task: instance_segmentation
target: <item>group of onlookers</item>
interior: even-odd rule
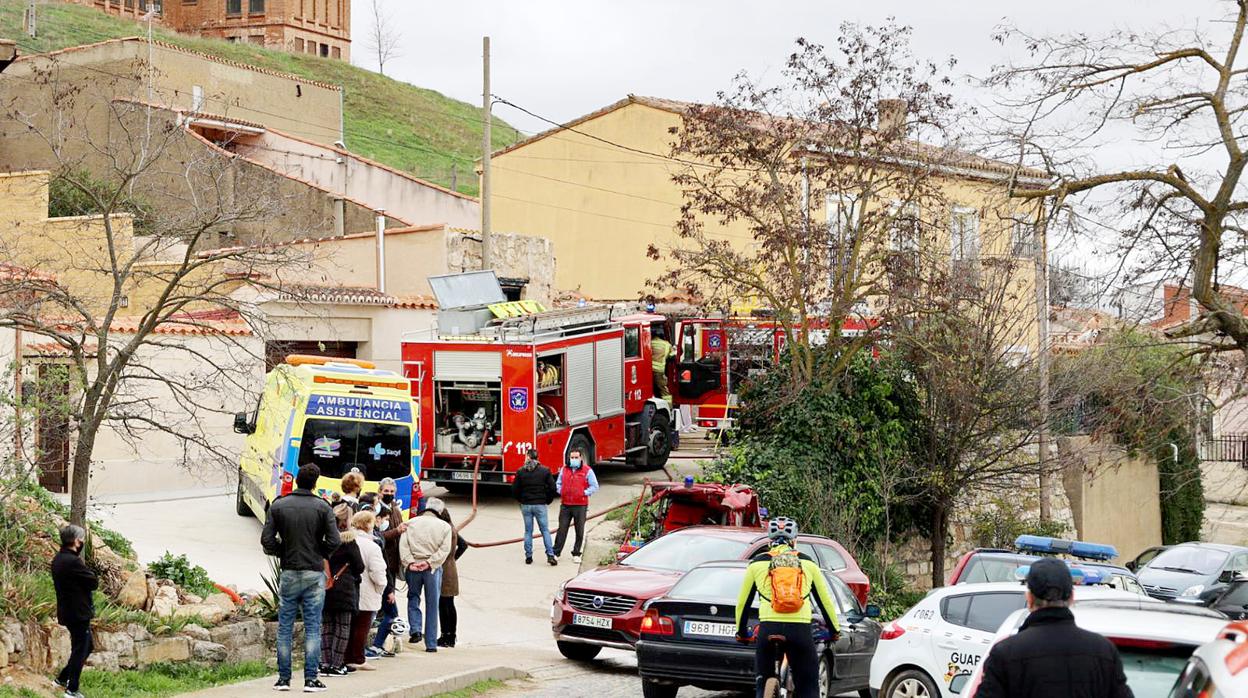
[[[395,656],[386,646],[397,620],[396,586],[399,578],[406,580],[412,644],[425,643],[427,653],[455,645],[456,617],[454,598],[459,589],[454,560],[468,547],[455,531],[443,501],[427,497],[422,510],[405,523],[393,479],[382,480],[377,493],[362,493],[363,476],[354,471],[342,477],[340,491],[330,503],[313,492],[321,473],[314,463],[300,467],[294,490],[271,504],[261,538],[265,553],[279,557],[281,568],[277,645],[279,677],[274,689],[289,690],[291,677],[291,648],[295,616],[302,611],[305,636],[304,692],[318,692],[327,689],[319,677],[336,677],[373,669],[368,661]],[[379,614],[378,629],[370,644],[368,634]],[[440,613],[444,634],[438,637]]]
[[[396,592],[399,579],[406,584],[410,644],[424,644],[426,653],[455,647],[458,621],[455,599],[459,592],[457,561],[470,545],[457,531],[443,500],[431,497],[405,522],[394,479],[382,479],[377,492],[363,493],[364,477],[356,470],[342,476],[340,490],[329,502],[315,491],[321,472],[316,464],[304,464],[295,476],[295,489],[270,504],[260,541],[265,552],[280,559],[277,647],[278,675],[275,690],[290,690],[294,623],[301,614],[304,622],[304,692],[320,692],[328,688],[319,679],[372,670],[368,661],[395,656],[386,646],[399,620]],[[520,503],[525,527],[525,564],[532,564],[534,522],[540,531],[549,565],[557,565],[570,527],[576,528],[571,559],[580,563],[588,503],[599,484],[581,451],[572,448],[557,478],[532,449],[513,482],[513,494]],[[98,584],[96,574],[80,558],[86,531],[74,525],[60,530],[61,548],[51,564],[58,602],[58,619],[71,633],[71,656],[56,680],[68,698],[82,698],[77,689],[82,668],[91,650],[92,593]],[[557,495],[562,499],[557,536],[552,544],[547,508]],[[378,631],[368,641],[375,620]]]

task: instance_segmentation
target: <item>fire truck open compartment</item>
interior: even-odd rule
[[[560,353],[540,357],[537,362],[536,379],[538,396],[536,409],[537,431],[541,433],[558,430],[566,426],[566,408],[564,382],[564,353]]]
[[[501,455],[501,425],[502,391],[500,382],[435,381],[436,452],[442,454],[475,454],[479,452],[489,455]]]

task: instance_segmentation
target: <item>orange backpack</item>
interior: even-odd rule
[[[803,591],[805,584],[804,572],[797,552],[792,550],[780,552],[770,552],[769,574],[772,596],[769,601],[774,612],[787,614],[800,611],[805,603],[805,595]]]

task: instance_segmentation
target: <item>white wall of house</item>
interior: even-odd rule
[[[335,148],[331,148],[273,131],[267,131],[255,137],[240,141],[235,150],[247,158],[288,176],[308,182],[351,199],[375,210],[384,209],[387,215],[413,225],[444,223],[453,227],[474,227],[480,224],[480,205],[477,199],[457,193]]]
[[[117,424],[110,424],[100,433],[95,446],[90,491],[92,496],[207,489],[231,485],[237,469],[237,456],[244,439],[232,431],[233,412],[253,403],[264,382],[263,342],[254,336],[224,338],[201,336],[175,338],[203,359],[177,348],[145,346],[140,351],[135,363],[180,385],[193,386],[200,410],[177,399],[167,385],[152,380],[128,380],[121,400],[150,399],[153,406],[151,413],[177,432],[199,434],[216,449],[232,454],[223,460],[168,433],[148,431],[134,437]],[[170,342],[174,337],[161,336],[162,342]]]
[[[380,368],[402,373],[401,346],[403,335],[408,332],[428,329],[436,324],[435,313],[431,309],[397,308],[377,305],[331,304],[300,304],[285,302],[271,302],[263,306],[272,339],[279,341],[337,341],[357,343],[357,358],[373,361]]]

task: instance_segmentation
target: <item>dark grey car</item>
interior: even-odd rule
[[[746,571],[746,561],[708,562],[689,571],[667,594],[648,602],[647,611],[654,625],[662,625],[649,631],[644,621],[641,637],[635,648],[645,698],[669,698],[676,696],[680,686],[689,685],[712,690],[752,690],[755,684],[754,647],[736,642],[734,621],[736,598]],[[862,607],[846,585],[833,574],[824,573],[836,601],[842,635],[832,648],[818,640],[820,696],[829,696],[848,691],[868,691],[870,665],[883,627],[873,619],[879,615],[879,608],[872,605]],[[750,625],[755,625],[757,616],[757,602],[750,612]],[[811,631],[819,638],[822,621],[817,620]]]
[[[1169,547],[1147,562],[1145,566],[1137,571],[1137,577],[1149,595],[1162,600],[1175,600],[1191,603],[1203,603],[1218,593],[1239,574],[1248,573],[1248,547],[1210,543],[1190,542]]]

